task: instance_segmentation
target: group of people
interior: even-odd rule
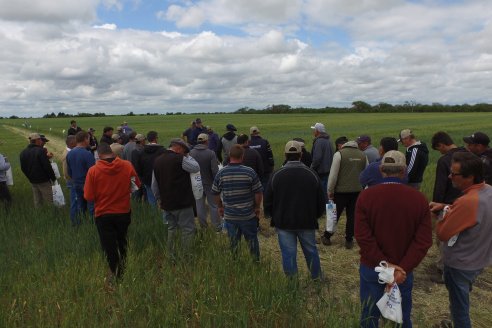
[[[260,128],[252,125],[249,135],[238,134],[234,124],[226,124],[226,133],[220,138],[198,118],[183,134],[183,138],[172,139],[167,148],[159,144],[157,131],[149,131],[145,137],[134,132],[125,122],[114,135],[111,127],[104,128],[102,137],[95,149],[92,143],[94,128],[84,132],[73,121],[66,140],[67,148],[63,158],[63,170],[70,192],[70,217],[74,226],[79,225],[86,210],[93,215],[112,275],[117,278],[123,275],[127,243],[127,232],[131,219],[131,197],[141,199],[162,210],[163,221],[168,227],[168,248],[171,258],[176,259],[178,234],[184,250],[191,247],[195,231],[195,216],[202,228],[208,227],[208,216],[213,229],[227,231],[233,253],[237,252],[240,240],[244,236],[254,260],[259,261],[258,223],[262,212],[276,230],[285,274],[291,278],[297,275],[297,244],[299,240],[311,277],[322,280],[323,276],[318,250],[316,232],[319,228],[318,220],[326,211],[326,202],[332,200],[336,204],[337,222],[346,211],[345,248],[353,249],[355,239],[360,249],[360,295],[362,307],[361,323],[362,327],[377,327],[380,313],[375,304],[388,286],[380,283],[374,268],[383,260],[394,270],[394,280],[401,290],[404,327],[411,327],[413,271],[423,259],[432,244],[432,217],[436,220],[436,234],[440,242],[440,254],[436,269],[448,290],[452,320],[456,327],[470,327],[469,310],[469,293],[475,279],[492,261],[492,208],[489,201],[492,196],[492,152],[487,134],[478,132],[463,138],[466,147],[457,147],[447,133],[441,131],[434,134],[431,141],[432,148],[442,154],[437,163],[433,198],[431,204],[419,190],[429,158],[429,151],[425,143],[419,141],[410,129],[401,130],[398,138],[382,137],[377,150],[369,135],[360,135],[355,141],[341,136],[333,144],[322,122],[311,126],[314,138],[311,153],[307,150],[303,139],[297,138],[288,141],[284,148],[285,162],[275,172],[272,149],[268,141],[260,136]],[[37,133],[29,135],[30,143],[20,156],[22,170],[31,183],[35,206],[50,202],[52,182],[57,180],[49,160],[53,155],[43,148],[48,139]],[[196,198],[190,175],[200,172],[203,192]],[[335,229],[322,233],[319,240],[325,245],[331,245]],[[0,156],[0,187],[3,196],[2,173],[5,167]],[[406,148],[405,154],[398,151],[399,142]]]

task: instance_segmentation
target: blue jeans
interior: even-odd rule
[[[324,175],[324,174],[319,176],[322,186],[325,198],[325,202],[326,201],[328,200],[327,189],[328,179],[329,175],[328,174]]]
[[[76,199],[76,218],[79,225],[80,223],[80,217],[84,215],[89,210],[90,217],[93,218],[94,216],[94,203],[92,202],[87,202],[84,197],[84,186],[74,185],[73,186],[74,191],[75,189]]]
[[[80,219],[77,215],[77,195],[74,187],[71,181],[67,181],[67,188],[69,189],[70,195],[70,219],[72,223],[72,226],[76,226],[80,224],[81,223]]]
[[[316,279],[321,277],[321,272],[320,261],[315,239],[315,230],[285,230],[276,228],[278,239],[282,257],[283,270],[287,276],[292,276],[296,275],[298,271],[296,258],[297,254],[297,240],[298,238],[305,257],[307,266],[311,273],[311,278]]]
[[[378,273],[374,271],[374,269],[361,264],[359,269],[360,275],[360,297],[362,309],[361,318],[361,327],[368,328],[377,328],[381,314],[376,304],[383,295],[386,284],[380,284],[378,281]],[[398,285],[401,293],[402,301],[403,328],[412,328],[411,316],[412,304],[413,274],[412,272],[407,274],[407,278],[402,284]]]
[[[153,193],[150,185],[144,185],[146,192],[147,200],[150,205],[155,207],[157,205],[157,201]]]
[[[254,260],[259,261],[260,255],[259,243],[257,235],[257,224],[258,220],[256,217],[248,220],[225,220],[225,227],[227,231],[230,241],[231,249],[234,255],[237,255],[238,244],[241,238],[241,235],[243,235],[249,246],[251,255],[253,256]]]
[[[444,264],[444,281],[449,294],[450,310],[453,322],[455,327],[464,328],[471,327],[471,324],[469,314],[469,305],[470,307],[469,295],[476,277],[482,272],[482,269],[478,270],[461,270],[449,267]]]

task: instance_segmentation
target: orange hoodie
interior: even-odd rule
[[[136,185],[140,187],[140,181],[131,163],[116,157],[111,163],[104,160],[98,160],[95,165],[90,168],[87,174],[84,189],[84,198],[89,201],[94,201],[95,207],[95,218],[108,214],[121,214],[130,212],[131,179],[134,178]]]

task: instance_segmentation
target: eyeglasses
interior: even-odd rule
[[[453,177],[456,176],[463,176],[461,175],[463,174],[459,173],[450,172],[449,176]]]

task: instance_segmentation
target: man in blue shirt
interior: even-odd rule
[[[87,173],[90,167],[95,166],[95,159],[91,152],[87,150],[89,143],[89,135],[86,131],[81,131],[76,134],[76,147],[71,150],[67,155],[67,162],[68,174],[71,178],[72,183],[76,196],[77,209],[75,215],[71,214],[72,225],[78,225],[81,223],[80,216],[86,213],[88,208],[92,218],[94,211],[94,207],[92,202],[87,202],[84,198],[84,186]]]
[[[382,182],[383,178],[379,168],[381,161],[382,156],[387,152],[391,150],[398,150],[398,143],[396,139],[392,137],[383,137],[380,142],[379,153],[381,157],[376,161],[369,164],[361,173],[359,179],[360,182],[363,187],[370,187],[378,184]]]

